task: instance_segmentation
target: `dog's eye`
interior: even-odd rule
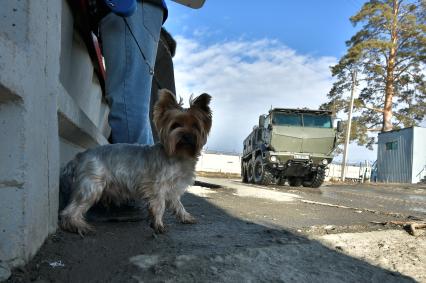
[[[182,127],[180,123],[173,123],[171,127],[170,126],[170,130],[173,130],[177,128]]]

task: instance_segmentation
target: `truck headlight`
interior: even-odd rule
[[[327,159],[323,159],[322,162],[323,165],[327,165],[328,164],[328,160]]]
[[[277,157],[275,156],[271,156],[270,159],[272,162],[276,162],[277,161]]]

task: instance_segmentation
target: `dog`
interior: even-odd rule
[[[190,108],[183,108],[182,99],[178,102],[174,94],[166,89],[161,89],[153,113],[153,121],[159,137],[160,142],[154,145],[122,144],[111,144],[89,149],[79,154],[65,166],[61,173],[61,191],[69,191],[69,202],[60,214],[60,227],[65,230],[77,233],[82,235],[93,230],[92,226],[85,221],[85,213],[96,203],[120,205],[131,200],[146,199],[151,219],[151,226],[156,233],[164,233],[163,215],[167,206],[175,214],[180,223],[196,223],[196,219],[186,211],[180,200],[187,187],[193,184],[195,177],[195,167],[202,148],[205,144],[212,125],[212,113],[210,107],[211,96],[204,93],[194,99],[190,97]]]

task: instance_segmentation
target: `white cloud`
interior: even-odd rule
[[[211,45],[203,45],[194,39],[190,39],[180,36],[175,36],[178,43],[177,53],[174,59],[176,84],[178,96],[183,96],[185,103],[191,93],[195,95],[206,92],[212,95],[213,127],[207,146],[210,149],[241,152],[242,148],[242,142],[257,122],[259,115],[268,111],[271,106],[278,107],[298,108],[299,107],[318,108],[321,103],[326,101],[326,95],[333,84],[329,67],[338,61],[335,57],[315,57],[299,54],[277,41],[268,39],[251,41],[247,40],[228,41]]]

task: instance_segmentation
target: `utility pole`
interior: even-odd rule
[[[341,173],[341,179],[343,183],[345,181],[346,173],[346,167],[348,152],[349,143],[350,139],[351,127],[352,116],[354,100],[354,95],[356,82],[356,78],[357,74],[355,69],[352,72],[352,78],[351,95],[349,108],[348,115],[348,120],[347,124],[345,141],[343,159]]]

